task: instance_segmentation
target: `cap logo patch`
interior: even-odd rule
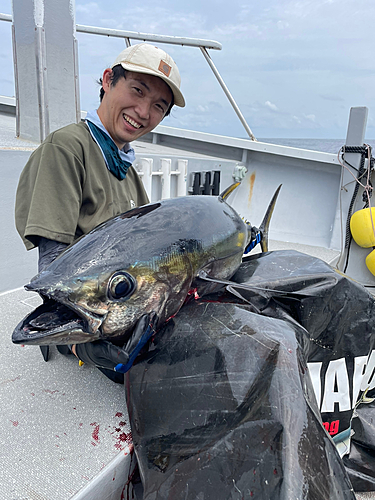
[[[158,68],[165,76],[169,77],[172,68],[165,62],[166,61],[161,60]]]

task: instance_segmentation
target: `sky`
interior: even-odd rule
[[[350,106],[368,106],[369,114],[366,137],[373,139],[375,134],[375,0],[188,0],[127,2],[118,0],[75,0],[76,23],[80,24],[141,32],[215,40],[222,44],[222,51],[211,50],[210,55],[253,132],[257,138],[296,138],[345,139]],[[164,125],[236,137],[246,137],[246,133],[199,49],[195,48],[159,45],[169,52],[177,63],[182,77],[182,90],[187,104],[185,109],[174,107],[170,116],[163,121]],[[81,107],[84,111],[98,107],[98,86],[96,81],[125,46],[123,40],[78,33]],[[0,94],[12,96],[14,92],[10,23],[0,22]],[[12,14],[12,0],[0,0],[0,13]]]

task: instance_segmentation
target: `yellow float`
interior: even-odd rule
[[[366,258],[366,265],[367,267],[374,276],[375,276],[375,250],[372,250],[368,256]]]
[[[375,235],[374,231],[375,223],[375,208],[371,208],[371,213],[369,208],[365,208],[354,213],[351,218],[350,223],[350,228],[353,239],[358,245],[364,248],[368,248],[375,247]],[[366,265],[371,273],[375,276],[375,249],[366,257]]]

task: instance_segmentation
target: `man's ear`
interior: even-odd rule
[[[104,92],[108,92],[111,86],[113,69],[108,68],[104,70],[102,80],[102,85]]]

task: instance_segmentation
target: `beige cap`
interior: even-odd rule
[[[124,69],[135,72],[153,75],[163,79],[172,90],[174,97],[174,104],[180,107],[185,107],[185,100],[180,90],[181,78],[177,65],[169,55],[163,50],[147,43],[141,43],[127,48],[120,53],[110,68],[120,64]]]

